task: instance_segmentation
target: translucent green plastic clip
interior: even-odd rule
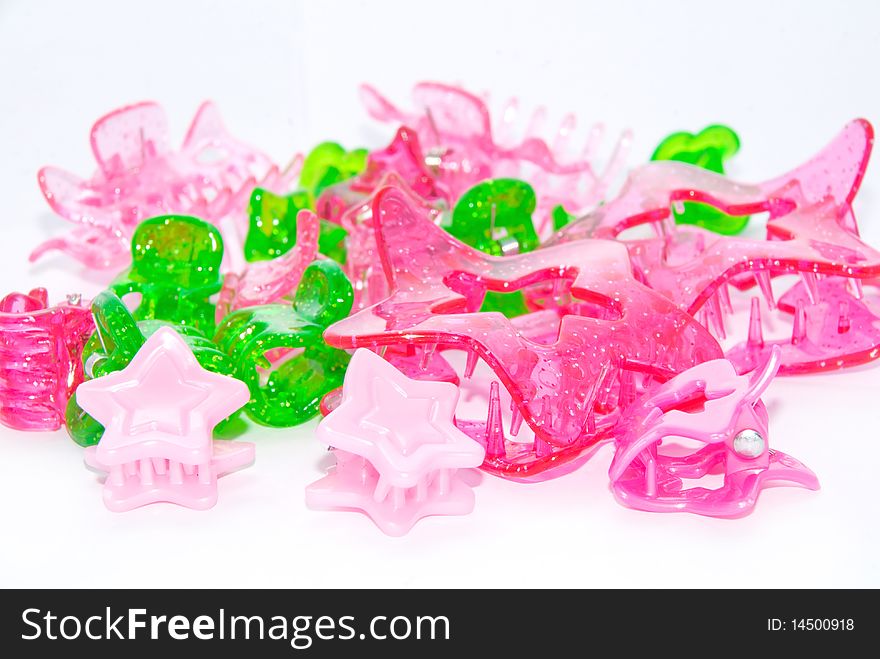
[[[532,218],[536,205],[536,196],[532,187],[525,181],[501,178],[484,181],[467,190],[455,205],[450,225],[445,227],[448,232],[463,242],[483,252],[496,256],[502,256],[532,251],[538,247],[539,241]],[[488,291],[480,311],[499,311],[510,318],[529,312],[520,291],[507,294]]]
[[[250,262],[273,259],[287,253],[296,244],[297,226],[296,218],[299,211],[313,206],[309,193],[301,191],[285,196],[279,196],[260,188],[255,188],[252,193],[248,210],[250,223],[244,246],[245,259]],[[319,224],[318,249],[320,253],[340,263],[345,263],[346,253],[344,240],[347,235],[346,230],[340,226],[322,219]]]
[[[266,426],[285,427],[299,424],[313,417],[318,411],[321,399],[325,394],[341,385],[349,359],[348,352],[327,346],[322,337],[324,330],[333,323],[347,316],[351,309],[353,298],[352,286],[338,264],[329,260],[319,260],[311,263],[304,273],[292,304],[271,304],[245,308],[230,313],[218,327],[214,342],[232,358],[236,376],[247,384],[251,393],[251,399],[245,409],[248,417]]]
[[[673,133],[664,139],[655,150],[650,160],[673,160],[688,163],[720,174],[724,174],[724,162],[732,157],[739,150],[740,142],[736,133],[729,127],[722,125],[711,125],[696,134],[684,132]],[[715,232],[728,235],[738,234],[748,223],[749,216],[730,216],[708,205],[698,202],[683,202],[683,208],[673,209],[676,222],[697,225]]]
[[[214,331],[215,305],[208,299],[221,289],[220,267],[223,256],[223,241],[218,229],[205,221],[189,216],[162,216],[146,220],[137,227],[132,238],[132,265],[111,283],[110,289],[121,297],[133,293],[141,294],[141,301],[133,313],[135,320],[160,320],[195,328],[209,337]]]
[[[315,201],[324,189],[349,179],[363,172],[366,166],[368,153],[366,149],[347,151],[336,142],[324,142],[315,147],[305,158],[300,175],[300,190],[286,196],[279,196],[258,187],[252,193],[248,212],[250,223],[244,246],[245,259],[250,262],[275,258],[284,254],[294,246],[296,237],[296,216],[299,211],[305,209],[315,210]],[[341,263],[345,263],[346,255],[344,242],[347,232],[338,225],[321,219],[319,239],[319,252]]]

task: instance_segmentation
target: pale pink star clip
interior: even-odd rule
[[[98,445],[86,449],[85,460],[89,466],[107,473],[104,491],[104,502],[112,511],[123,511],[155,502],[170,502],[196,509],[208,509],[217,502],[217,477],[251,464],[254,459],[254,445],[248,442],[212,441],[212,431],[215,425],[244,405],[250,397],[244,382],[203,369],[185,342],[173,328],[166,327],[152,334],[125,369],[82,383],[76,391],[77,400],[83,409],[104,425],[105,431]]]
[[[430,515],[463,515],[472,511],[474,503],[473,491],[461,478],[457,470],[479,466],[484,459],[485,449],[455,426],[454,416],[460,390],[449,382],[411,380],[377,354],[361,348],[354,355],[346,373],[341,402],[319,425],[316,433],[319,440],[333,448],[338,462],[332,472],[306,489],[306,502],[313,509],[355,509],[363,511],[388,535],[403,535],[421,518]]]

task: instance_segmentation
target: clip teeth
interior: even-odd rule
[[[748,336],[748,346],[762,348],[764,344],[760,307],[760,302],[758,297],[752,297],[751,301]]]

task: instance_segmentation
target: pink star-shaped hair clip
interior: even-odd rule
[[[254,459],[254,445],[246,442],[213,441],[211,434],[215,425],[245,404],[250,396],[244,382],[203,369],[185,342],[173,328],[161,328],[148,339],[125,369],[84,383],[76,391],[78,404],[106,427],[99,445],[86,449],[86,465],[108,473],[104,488],[104,501],[109,509],[118,512],[157,502],[169,502],[196,509],[208,509],[217,502],[217,477],[251,464]]]
[[[366,349],[359,349],[354,354],[345,377],[340,405],[319,424],[316,437],[334,450],[338,462],[332,472],[306,489],[306,503],[312,509],[354,509],[363,511],[388,535],[398,536],[407,533],[418,520],[429,515],[461,515],[470,513],[475,505],[472,489],[461,479],[458,469],[478,467],[484,459],[484,448],[456,427],[453,419],[460,391],[450,382],[419,381],[408,378],[378,355]]]

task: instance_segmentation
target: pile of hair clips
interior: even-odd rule
[[[761,399],[774,377],[839,369],[873,360],[880,354],[880,253],[860,240],[852,205],[872,151],[873,128],[861,118],[849,123],[814,158],[767,182],[743,183],[724,176],[725,163],[739,150],[738,136],[725,125],[666,137],[648,162],[623,171],[631,136],[623,134],[597,169],[602,127],[592,127],[586,146],[574,146],[575,120],[571,115],[545,140],[543,108],[526,118],[511,99],[493,121],[486,100],[446,84],[416,84],[408,110],[365,86],[362,93],[368,115],[397,129],[387,146],[370,151],[324,142],[284,167],[228,134],[213,104],[201,106],[179,149],[169,143],[166,115],[154,102],[123,107],[96,121],[90,139],[98,170],[86,179],[50,166],[39,171],[39,185],[52,210],[74,225],[69,233],[36,247],[32,260],[53,249],[107,275],[107,288],[91,300],[72,294],[51,305],[45,288],[6,295],[0,302],[0,421],[20,430],[65,430],[85,451],[86,465],[105,474],[103,502],[115,512],[161,501],[203,510],[216,504],[218,477],[253,463],[256,446],[238,439],[248,423],[288,428],[322,415],[315,434],[335,455],[336,466],[305,489],[310,508],[363,511],[387,534],[402,535],[424,516],[468,514],[475,504],[473,468],[511,481],[534,482],[563,476],[584,464],[602,445],[613,445],[610,488],[621,505],[730,518],[749,513],[768,483],[818,488],[817,476],[798,460],[770,446],[768,411]],[[766,214],[766,240],[739,236],[752,215]]]

